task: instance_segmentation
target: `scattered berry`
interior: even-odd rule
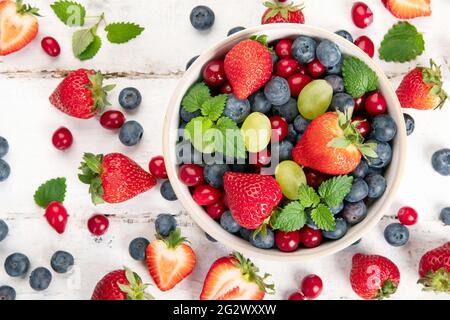
[[[136,121],[132,120],[124,123],[120,130],[119,135],[119,140],[126,146],[133,146],[137,144],[142,138],[144,131],[143,127]]]
[[[140,261],[145,261],[146,259],[146,251],[149,244],[149,241],[146,239],[141,237],[135,239],[130,242],[129,247],[129,253],[131,257],[135,260]]]
[[[391,245],[397,247],[405,245],[408,242],[409,238],[409,232],[405,225],[398,223],[392,223],[385,228],[384,232],[384,236],[387,242]]]
[[[109,227],[109,220],[105,215],[101,214],[96,214],[89,218],[87,223],[88,229],[91,233],[93,235],[98,237],[104,235],[107,231]]]
[[[9,144],[7,140],[5,138],[0,136],[0,158],[2,158],[8,153],[9,149]]]
[[[174,216],[170,214],[159,214],[156,220],[155,221],[155,228],[157,233],[164,237],[168,237],[170,233],[175,230],[177,226],[177,222]]]
[[[4,220],[0,219],[0,242],[4,240],[8,234],[9,230],[8,226]]]
[[[195,29],[203,31],[204,30],[210,29],[213,25],[215,20],[215,15],[214,13],[209,7],[200,5],[202,6],[197,6],[193,8],[190,14],[190,21],[192,25]]]
[[[62,234],[64,233],[67,223],[68,219],[68,215],[67,211],[63,205],[63,204],[60,203],[55,201],[49,204],[45,211],[45,216],[47,220],[48,223],[55,229],[57,233]]]
[[[435,152],[432,157],[432,165],[435,171],[444,176],[449,176],[450,174],[450,149],[442,149]],[[1,173],[1,169],[0,167],[0,171]],[[0,180],[1,182],[1,178],[0,176]]]
[[[353,43],[353,38],[352,36],[348,31],[344,30],[338,30],[340,31],[336,31],[335,33],[347,40]]]
[[[28,257],[23,254],[19,253],[13,253],[7,257],[4,263],[5,270],[8,275],[12,277],[20,277],[24,275],[28,272],[30,266],[30,262],[28,258]]]
[[[291,294],[288,298],[288,300],[306,300],[305,296],[301,293],[299,292],[295,292]]]
[[[69,253],[64,251],[56,251],[51,258],[51,266],[54,271],[58,273],[66,273],[72,268],[74,264],[74,260],[73,256]]]
[[[352,19],[355,25],[360,28],[365,28],[371,24],[372,24],[373,20],[373,13],[371,9],[364,3],[362,2],[355,2],[352,8],[351,15],[352,15]]]
[[[307,276],[302,280],[301,287],[301,291],[306,298],[309,299],[314,299],[318,297],[321,293],[323,289],[323,284],[322,279],[318,276],[314,274],[312,274]]]
[[[419,274],[420,278],[418,282],[424,286],[424,289],[438,293],[441,292],[448,293],[450,288],[449,289],[450,267],[450,241],[425,253],[421,258],[419,264]]]
[[[404,207],[400,208],[397,214],[397,218],[398,218],[400,223],[406,226],[410,226],[416,224],[418,220],[418,214],[416,210],[414,208],[405,206],[407,207]]]
[[[178,199],[169,180],[167,180],[163,182],[160,188],[160,192],[163,198],[169,201],[175,201]]]
[[[440,213],[440,220],[445,224],[443,225],[449,226],[450,224],[450,207],[445,207],[447,208],[442,209]]]
[[[354,44],[357,46],[366,53],[369,57],[373,58],[374,57],[375,49],[374,43],[372,41],[369,37],[363,35],[354,40]]]
[[[404,117],[406,129],[406,132],[407,136],[411,135],[414,131],[415,127],[415,122],[413,118],[408,114],[404,113],[403,115]]]
[[[198,59],[199,55],[192,57],[187,63],[185,68],[186,72],[192,64]]]
[[[262,24],[281,23],[293,23],[304,24],[306,20],[302,11],[304,6],[300,5],[296,5],[292,3],[288,4],[275,3],[269,2],[265,2],[264,4],[267,8],[262,17],[261,22]],[[282,0],[277,2],[286,2]]]
[[[122,112],[115,110],[111,110],[103,113],[100,118],[100,125],[106,129],[113,130],[121,128],[125,122],[125,117]]]
[[[71,147],[71,146],[73,142],[73,136],[69,129],[68,129],[64,127],[61,127],[55,131],[52,137],[52,142],[55,147],[59,150],[66,150]]]
[[[127,110],[134,110],[139,107],[142,101],[142,97],[141,94],[138,89],[131,87],[127,87],[129,88],[125,88],[120,92],[119,97],[119,103],[122,107],[123,108]]]
[[[15,300],[16,298],[16,291],[12,287],[4,285],[5,286],[0,286],[0,301],[8,301]]]
[[[168,177],[165,165],[164,157],[162,156],[156,156],[151,159],[149,163],[149,170],[152,175],[158,179],[167,179]]]
[[[43,267],[39,267],[32,271],[29,281],[31,287],[35,290],[37,291],[41,291],[46,290],[49,286],[52,280],[52,276],[51,272],[47,269]]]
[[[55,39],[52,37],[44,37],[41,42],[41,46],[44,51],[50,56],[52,57],[56,57],[60,55],[61,50],[60,46],[56,39]]]
[[[238,32],[246,29],[247,28],[240,26],[236,26],[238,27],[235,27],[229,30],[227,34],[227,36],[230,36]]]

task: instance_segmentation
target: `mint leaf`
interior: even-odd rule
[[[34,199],[37,205],[42,208],[46,209],[51,202],[56,201],[61,203],[65,200],[66,186],[66,178],[57,178],[48,181],[42,184],[37,190],[34,195]]]
[[[301,205],[305,208],[307,208],[314,207],[318,205],[320,201],[320,198],[312,187],[305,185],[307,184],[302,184],[299,188],[299,201]]]
[[[337,207],[344,199],[347,194],[351,191],[353,181],[353,177],[345,175],[339,176],[329,179],[321,184],[318,191],[320,196],[321,196],[327,205],[331,208]]]
[[[74,55],[77,57],[87,50],[88,46],[94,41],[94,34],[93,34],[91,29],[82,29],[75,32],[74,33],[72,39],[72,47]]]
[[[375,72],[371,69],[361,60],[355,57],[345,57],[342,68],[342,72],[346,91],[353,97],[356,98],[363,96],[367,92],[376,90],[378,87],[378,78]]]
[[[214,124],[212,121],[204,117],[196,117],[189,122],[186,126],[184,132],[186,139],[190,140],[195,149],[201,152],[206,153],[210,153],[214,152],[214,141],[212,141],[213,136],[207,135],[208,132],[210,134],[216,132],[213,128]]]
[[[211,98],[211,95],[208,87],[204,82],[200,82],[195,84],[191,87],[183,98],[181,103],[184,108],[187,112],[194,112],[200,109],[205,102],[207,100]]]
[[[305,225],[306,221],[306,214],[304,211],[304,209],[299,202],[296,201],[288,203],[281,211],[275,213],[275,216],[273,216],[270,223],[273,229],[280,230],[284,232],[290,232],[295,231],[301,229]]]
[[[58,18],[65,24],[72,27],[75,26],[83,26],[85,22],[86,11],[84,7],[80,4],[76,2],[72,1],[66,1],[63,0],[52,3],[50,6]]]
[[[323,204],[319,204],[318,206],[311,211],[311,218],[317,226],[320,229],[326,231],[331,231],[335,230],[336,224],[334,216],[329,208]]]
[[[221,134],[221,141],[216,140],[215,143],[216,144],[215,149],[220,152],[227,156],[242,159],[246,158],[246,154],[244,142],[241,131],[240,130],[236,123],[227,117],[222,117],[218,119],[215,127]]]
[[[127,42],[135,38],[141,34],[144,30],[144,28],[135,23],[123,22],[119,22],[117,23],[113,23],[109,24],[104,28],[107,33],[107,39],[112,43],[116,43],[118,44]]]
[[[379,50],[380,59],[390,62],[404,62],[413,60],[424,52],[425,46],[423,35],[417,31],[416,27],[405,21],[401,21],[394,25],[387,33],[381,43]]]
[[[228,97],[226,94],[222,94],[209,99],[204,102],[201,107],[201,111],[202,115],[208,118],[213,121],[216,121],[222,114],[224,110],[226,102]]]
[[[99,36],[95,35],[94,38],[94,39],[91,43],[86,49],[86,50],[76,57],[78,58],[78,59],[82,61],[87,60],[92,58],[97,54],[100,49],[102,45],[102,42]]]

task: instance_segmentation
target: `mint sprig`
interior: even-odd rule
[[[209,87],[203,82],[198,82],[191,87],[187,92],[187,93],[183,98],[181,103],[184,109],[188,112],[192,113],[200,109],[205,101],[211,98]]]
[[[358,98],[364,95],[365,93],[376,90],[378,87],[378,78],[375,72],[361,60],[355,57],[345,57],[343,64],[342,69],[343,78],[346,91],[354,98]]]
[[[323,182],[320,186],[318,190],[319,195],[330,208],[334,208],[341,204],[345,197],[351,190],[353,181],[353,177],[344,175],[345,176],[340,176],[334,177]]]
[[[49,180],[39,186],[34,195],[34,199],[36,204],[42,208],[46,209],[50,203],[55,201],[60,203],[64,202],[67,185],[66,187],[66,178],[62,177],[63,178],[57,178]]]

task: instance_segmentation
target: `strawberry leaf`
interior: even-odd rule
[[[97,54],[100,49],[102,45],[102,42],[100,37],[96,35],[95,34],[94,39],[91,43],[86,49],[86,50],[76,57],[78,58],[78,59],[82,61],[91,59]]]
[[[144,30],[144,28],[135,23],[122,22],[113,23],[109,24],[104,28],[107,33],[107,39],[112,43],[121,44],[129,41],[135,38],[141,34]]]
[[[66,178],[57,178],[48,181],[42,184],[37,190],[34,195],[34,199],[37,205],[42,208],[46,209],[50,203],[56,201],[60,203],[64,202],[66,190]]]
[[[50,5],[56,16],[65,24],[71,27],[79,26],[83,26],[85,22],[86,11],[85,7],[78,3],[73,1],[69,1],[61,0],[62,1],[57,1]]]

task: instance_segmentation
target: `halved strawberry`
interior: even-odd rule
[[[36,36],[38,32],[39,26],[36,16],[39,16],[38,9],[26,4],[23,4],[22,0],[15,1],[6,1],[0,1],[0,56],[4,56],[20,50],[31,42]]]
[[[185,243],[187,239],[181,236],[181,230],[178,228],[171,232],[167,238],[163,238],[158,235],[158,239],[151,242],[147,248],[146,257],[147,264],[150,274],[158,287],[162,291],[166,291],[171,289],[174,287],[192,272],[196,263],[196,256],[191,247],[186,244]]]
[[[263,300],[265,293],[274,294],[274,285],[265,283],[265,280],[271,275],[267,274],[263,276],[258,275],[259,269],[249,260],[244,257],[239,253],[233,253],[232,255],[220,258],[213,263],[206,277],[200,297],[200,300]]]
[[[409,19],[417,17],[430,16],[432,12],[430,4],[431,0],[387,0],[386,5],[387,9],[396,17],[400,19]]]

